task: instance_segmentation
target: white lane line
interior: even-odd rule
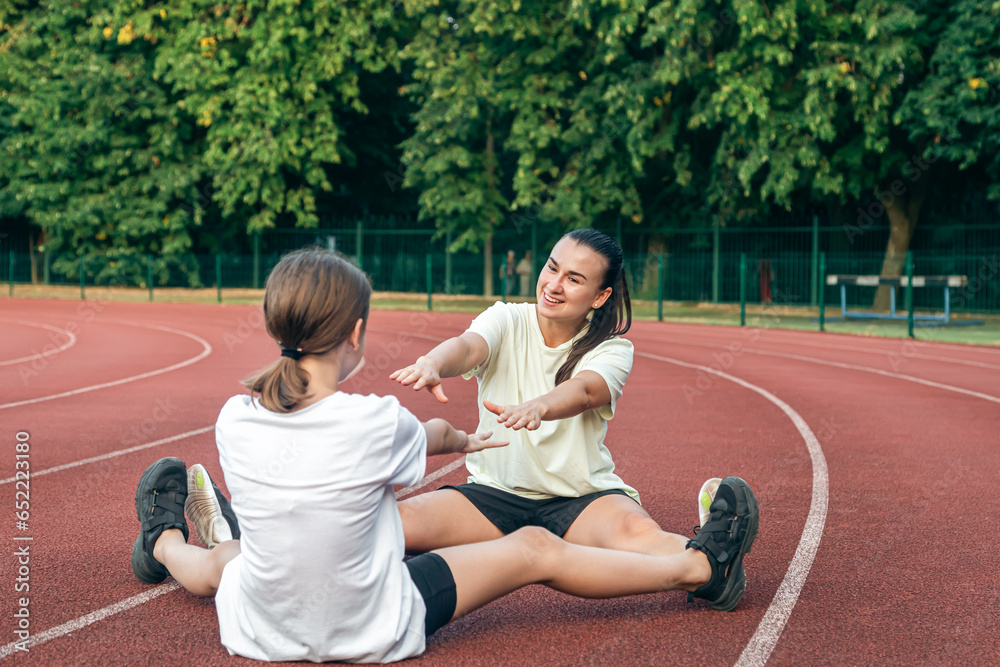
[[[207,341],[193,333],[158,325],[123,323],[154,329],[185,336],[194,340],[203,346],[202,352],[194,357],[179,363],[160,369],[110,382],[90,386],[52,395],[10,403],[0,404],[0,409],[10,408],[52,400],[119,385],[151,377],[176,370],[195,363],[208,356],[212,351],[212,347]]]
[[[811,459],[813,476],[811,505],[798,546],[784,578],[758,627],[736,664],[738,667],[754,665],[761,666],[765,664],[779,639],[801,592],[810,570],[821,540],[828,508],[828,469],[820,443],[804,419],[790,406],[763,388],[716,369],[642,352],[635,352],[636,355],[710,373],[728,380],[757,393],[775,405],[786,414],[798,430],[804,440]]]
[[[71,633],[116,614],[130,609],[177,589],[182,588],[178,582],[170,582],[108,606],[37,634],[33,635],[21,645],[27,649]],[[0,659],[7,657],[19,651],[17,647],[19,643],[13,642],[0,647]]]
[[[174,580],[134,596],[32,636],[23,646],[29,649],[40,644],[66,635],[117,614],[126,611],[172,591],[180,589],[181,585]],[[462,466],[465,461],[465,455],[461,458],[428,475],[417,484],[398,490],[395,495],[397,499],[403,498]],[[17,643],[10,643],[0,648],[0,660],[17,652]],[[169,439],[174,440],[190,435],[207,431],[213,426]],[[156,442],[132,450],[149,447],[161,443]],[[49,473],[57,469],[49,469]]]
[[[990,395],[972,390],[936,382],[913,376],[895,373],[879,369],[797,355],[755,349],[741,346],[738,353],[749,353],[795,360],[822,365],[876,374],[971,396],[1000,404],[1000,397]],[[665,339],[657,339],[658,342],[689,346],[694,346],[725,350],[732,352],[731,346]]]
[[[462,457],[428,475],[417,484],[401,489],[396,492],[395,496],[397,500],[402,498],[424,487],[465,464],[465,456]]]
[[[25,357],[4,361],[0,361],[0,366],[11,365],[26,362],[60,353],[76,344],[77,340],[76,336],[71,332],[46,324],[21,320],[0,320],[7,322],[14,322],[18,324],[46,329],[61,335],[67,337],[68,341],[60,347],[48,350]]]
[[[970,352],[980,355],[997,357],[1000,353],[1000,345],[980,344],[956,344],[930,339],[914,339],[915,344],[930,344],[939,349],[948,349],[963,352]],[[875,336],[867,337],[862,335],[833,332],[827,332],[821,335],[833,337],[840,339],[847,337],[851,338],[889,343],[894,341],[906,343],[908,339],[885,336]],[[788,334],[794,339],[798,333],[815,334],[821,333],[813,329],[784,329],[761,327],[755,327],[773,334],[772,337],[776,337],[780,334]],[[736,325],[712,325],[690,324],[682,322],[672,321],[664,323],[684,327],[710,327],[714,330],[735,329],[741,328]],[[699,331],[698,336],[706,332]],[[747,320],[752,324],[753,320]],[[799,344],[795,340],[793,344]],[[689,331],[685,333],[693,333]]]
[[[849,346],[833,345],[805,341],[787,340],[772,340],[776,337],[770,336],[768,342],[778,345],[792,345],[853,352],[858,352],[906,359],[915,358],[970,366],[994,370],[1000,370],[1000,365],[991,364],[969,360],[918,353],[909,354],[895,350],[869,348]],[[907,346],[919,348],[928,345],[929,341],[919,340],[911,341],[905,339],[900,347]],[[763,334],[761,339],[763,343]]]
[[[32,471],[31,476],[36,477],[104,460],[147,449],[197,435],[213,431],[216,426],[212,425],[129,448],[115,451],[101,455],[76,461],[37,471]],[[15,481],[17,477],[0,480],[0,485],[11,483]]]

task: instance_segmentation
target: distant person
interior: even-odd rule
[[[505,296],[509,297],[512,295],[514,288],[514,281],[516,257],[514,250],[508,250],[503,269],[505,270],[504,278],[506,278],[505,285]]]
[[[772,303],[771,285],[775,278],[775,274],[770,260],[766,259],[761,259],[758,263],[759,285],[762,304],[768,304]]]
[[[519,296],[525,297],[531,295],[530,282],[533,272],[531,260],[531,252],[527,251],[522,259],[516,266],[516,272],[519,277],[520,288],[519,291]]]

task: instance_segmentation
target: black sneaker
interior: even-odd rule
[[[737,477],[726,477],[721,483],[710,506],[709,520],[698,530],[696,537],[687,543],[687,548],[698,549],[707,555],[713,573],[708,583],[688,595],[688,600],[692,602],[695,597],[706,599],[715,610],[730,611],[736,607],[745,592],[746,577],[742,562],[744,555],[749,553],[758,531],[759,508],[753,493],[745,481]]]
[[[189,532],[184,513],[184,505],[187,493],[187,476],[184,462],[174,457],[168,457],[159,460],[148,468],[141,476],[135,498],[137,515],[141,525],[141,532],[133,546],[131,560],[133,573],[142,582],[152,584],[162,582],[169,574],[168,569],[153,557],[153,549],[156,541],[165,529],[179,528],[187,541]]]

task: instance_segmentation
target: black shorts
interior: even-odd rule
[[[429,637],[451,620],[455,612],[457,602],[455,581],[449,567],[442,557],[434,553],[425,553],[406,560],[404,564],[408,567],[411,578],[422,596],[426,607],[425,626],[425,636]]]
[[[576,519],[591,502],[603,496],[615,494],[630,496],[620,489],[601,491],[578,497],[559,497],[537,500],[528,499],[491,487],[479,484],[465,484],[457,486],[449,485],[440,488],[454,489],[461,493],[488,519],[506,535],[524,526],[539,526],[547,529],[561,538]]]

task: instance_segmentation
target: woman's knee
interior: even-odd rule
[[[634,513],[627,513],[621,517],[617,527],[617,538],[628,541],[645,539],[650,536],[662,533],[662,529],[653,519],[648,516]]]

